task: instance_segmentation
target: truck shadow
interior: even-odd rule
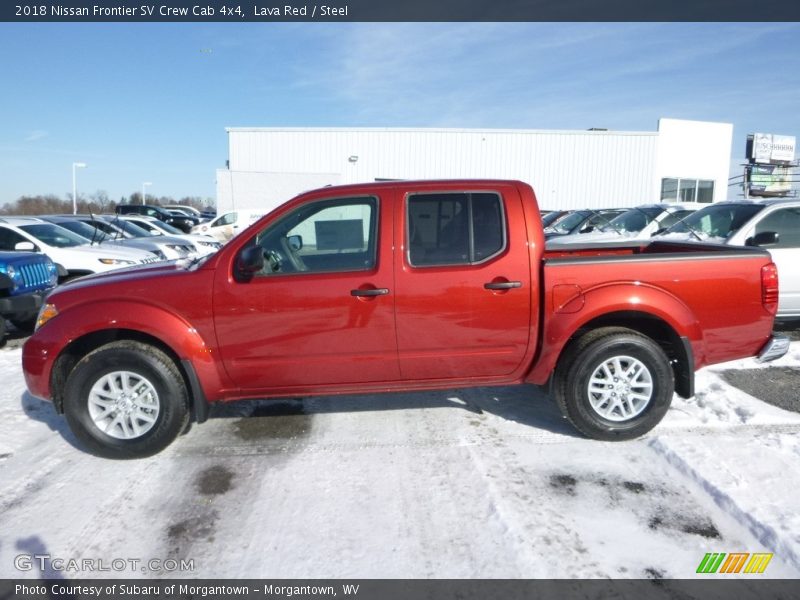
[[[52,403],[38,399],[26,391],[22,395],[20,399],[21,406],[25,414],[31,419],[43,423],[52,431],[58,434],[73,447],[82,451],[85,451],[71,431],[64,416],[57,413]]]
[[[420,409],[447,408],[478,415],[486,413],[527,426],[572,437],[582,437],[561,415],[553,400],[543,391],[532,385],[498,387],[484,387],[449,390],[332,396],[317,396],[299,399],[273,399],[240,401],[212,406],[209,419],[259,419],[281,419],[300,416],[310,418],[317,414],[416,410]]]
[[[442,408],[463,411],[467,414],[480,415],[485,413],[530,427],[575,438],[581,437],[561,415],[553,400],[535,385],[471,388],[465,389],[334,396],[318,396],[300,399],[281,399],[247,400],[211,406],[210,421],[235,420],[235,436],[246,441],[269,438],[279,439],[305,437],[311,432],[314,414],[396,411]],[[42,423],[76,449],[86,451],[70,430],[65,417],[57,413],[52,403],[40,400],[26,392],[21,397],[21,406],[28,417]]]

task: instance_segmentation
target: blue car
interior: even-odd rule
[[[5,334],[5,321],[9,320],[17,328],[27,333],[32,332],[35,327],[38,312],[46,296],[57,284],[59,273],[56,265],[48,256],[38,253],[15,251],[0,252],[0,345]]]

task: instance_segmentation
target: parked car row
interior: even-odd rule
[[[618,244],[622,241],[666,240],[712,243],[736,246],[758,246],[767,249],[778,267],[780,294],[777,316],[783,319],[800,317],[800,270],[795,267],[800,261],[800,200],[770,199],[727,201],[710,204],[674,203],[643,205],[624,210],[616,209],[561,211],[557,218],[553,219],[545,230],[548,249],[556,250],[579,244],[603,245]]]
[[[214,252],[221,247],[221,243],[208,236],[184,233],[155,218],[137,215],[129,217],[114,215],[47,215],[34,217],[18,217],[10,216],[0,218],[0,251],[15,252],[32,252],[47,255],[60,269],[59,282],[83,275],[98,273],[129,266],[152,263],[165,260],[203,256]]]

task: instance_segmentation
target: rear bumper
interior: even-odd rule
[[[788,336],[778,335],[773,335],[758,354],[756,359],[760,362],[765,362],[777,359],[783,356],[788,352],[790,345],[790,340]]]
[[[0,298],[0,315],[5,318],[12,318],[28,316],[32,313],[37,313],[42,305],[45,294],[37,292],[23,295]]]

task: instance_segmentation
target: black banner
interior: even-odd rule
[[[800,580],[775,580],[738,576],[723,579],[713,576],[709,579],[689,580],[374,580],[67,580],[0,580],[0,600],[82,600],[86,599],[117,600],[197,599],[256,600],[287,598],[298,600],[316,600],[328,598],[367,600],[483,600],[495,598],[506,600],[557,600],[614,598],[637,600],[644,599],[761,600],[797,598],[800,591]]]
[[[55,0],[46,2],[3,2],[0,8],[0,20],[12,22],[273,22],[296,21],[345,22],[455,22],[562,21],[577,22],[678,21],[684,22],[701,21],[747,22],[756,21],[800,21],[800,3],[793,0],[762,0],[756,4],[749,0],[418,0],[286,0],[208,1],[160,0],[149,4],[146,0]]]

